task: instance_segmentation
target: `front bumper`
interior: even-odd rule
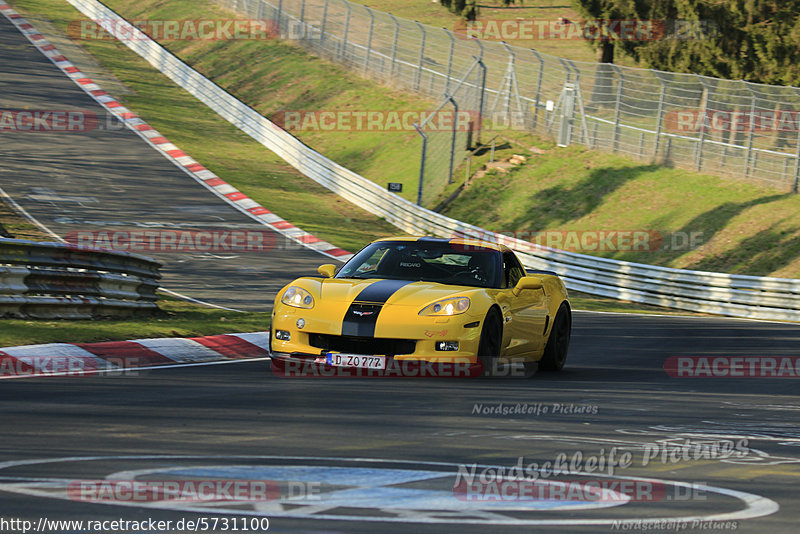
[[[433,361],[387,356],[385,369],[372,369],[327,365],[325,356],[318,354],[288,353],[272,352],[271,369],[274,374],[284,377],[352,378],[361,377],[449,378],[470,378],[482,376],[484,372],[483,364],[475,359]]]
[[[341,320],[306,310],[282,306],[273,317],[271,342],[273,351],[279,354],[297,354],[318,357],[323,351],[346,352],[391,356],[395,360],[403,360],[442,363],[478,363],[477,357],[482,323],[481,318],[467,314],[449,317],[419,316],[415,313],[389,315],[384,313],[378,323],[374,337],[375,345],[381,345],[380,350],[363,352],[319,343],[319,336],[358,339],[353,336],[340,336],[342,329]],[[436,349],[436,344],[441,341],[458,341],[458,351],[441,351]],[[291,340],[280,340],[275,337],[275,330],[282,330],[289,333]],[[298,328],[298,319],[303,319],[304,327]],[[391,340],[396,340],[395,346],[391,346]]]

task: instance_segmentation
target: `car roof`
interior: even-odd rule
[[[477,239],[461,238],[441,238],[426,236],[400,236],[396,237],[388,237],[378,239],[372,242],[391,241],[413,241],[437,243],[449,243],[468,246],[472,246],[486,248],[498,251],[503,251],[510,250],[506,246],[496,243]]]

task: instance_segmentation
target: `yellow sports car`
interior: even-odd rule
[[[412,374],[421,370],[440,377],[449,371],[466,376],[493,374],[509,366],[526,369],[529,374],[537,369],[557,372],[565,365],[571,330],[571,311],[564,283],[551,271],[526,271],[513,252],[503,245],[474,240],[421,237],[398,237],[375,240],[351,258],[339,271],[331,264],[318,267],[319,277],[300,277],[279,291],[274,304],[270,339],[273,370],[305,369],[312,363],[321,376],[324,370],[362,369],[379,374]]]

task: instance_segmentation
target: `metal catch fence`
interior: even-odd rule
[[[516,128],[555,137],[561,145],[577,143],[593,148],[709,173],[742,177],[781,189],[797,192],[800,170],[800,88],[768,85],[613,65],[577,62],[500,42],[469,39],[464,34],[411,21],[343,0],[216,0],[221,4],[251,18],[275,20],[282,36],[296,40],[311,51],[388,84],[439,99],[452,96],[452,87],[478,57],[485,68],[485,84],[480,90],[484,104],[483,114],[494,129]],[[441,151],[427,151],[425,156],[442,158]]]

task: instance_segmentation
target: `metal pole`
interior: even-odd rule
[[[800,130],[798,130],[798,134],[796,152],[795,168],[793,189],[792,189],[794,193],[798,193],[798,187],[800,184]]]
[[[442,28],[450,38],[450,46],[448,62],[446,78],[445,79],[446,84],[445,87],[444,94],[449,94],[449,88],[454,52],[455,38],[451,32],[445,28]]]
[[[531,50],[536,57],[539,62],[539,72],[536,91],[536,95],[534,103],[533,130],[537,127],[538,121],[538,117],[539,107],[541,95],[541,90],[543,74],[544,62],[540,54],[536,50],[532,49]]]
[[[391,58],[390,77],[394,75],[396,60],[397,49],[399,32],[399,24],[396,18],[393,14],[389,14],[393,21],[395,25]]]
[[[373,37],[374,23],[374,14],[372,10],[366,7],[367,12],[370,17],[370,23],[368,35],[367,49],[365,53],[364,71],[365,75],[368,71]]]
[[[752,98],[750,115],[749,120],[750,124],[749,131],[749,135],[745,163],[745,176],[749,177],[751,173],[751,164],[752,152],[754,137],[754,130],[756,102],[756,94],[747,84],[747,82],[743,82],[746,88],[751,92]]]
[[[580,83],[581,70],[569,59],[565,60],[573,71],[575,76],[575,93],[579,111],[581,118],[581,134],[583,139],[585,139],[585,144],[591,149],[595,148],[593,140],[589,135],[585,109],[582,96],[582,89]]]
[[[614,130],[613,134],[612,151],[616,153],[618,149],[619,126],[620,122],[620,113],[621,95],[624,83],[624,78],[620,69],[615,65],[609,65],[617,72],[619,79],[616,103],[615,108]]]
[[[304,25],[304,19],[306,3],[306,0],[302,0],[301,5],[299,20],[301,27],[305,26]]]
[[[417,73],[414,84],[414,90],[418,91],[421,83],[422,69],[423,67],[424,53],[426,41],[426,33],[424,27],[418,21],[414,21],[417,25],[422,34],[418,63]]]
[[[640,132],[640,136],[639,145],[638,155],[640,159],[643,158],[643,154],[644,144],[645,133],[644,132]]]
[[[456,142],[458,122],[458,116],[459,108],[457,103],[453,97],[449,95],[448,99],[452,104],[454,108],[454,112],[453,129],[451,142],[450,161],[448,179],[448,184],[452,184],[452,179],[456,146]]]
[[[422,197],[426,158],[426,153],[428,137],[421,129],[417,123],[414,123],[414,127],[418,133],[422,136],[423,140],[421,156],[421,160],[419,176],[419,180],[417,196],[417,205],[422,206]]]
[[[480,142],[482,131],[482,125],[484,118],[484,113],[485,93],[487,69],[482,60],[482,55],[481,58],[477,58],[478,65],[481,69],[481,79],[479,105],[478,113],[479,113],[478,129],[476,137],[476,144],[480,144]]]
[[[709,89],[704,80],[703,77],[697,76],[703,88],[703,92],[701,98],[701,117],[702,123],[699,140],[696,148],[695,161],[696,170],[700,171],[702,167],[702,159],[707,127],[707,109],[708,105]]]
[[[282,1],[284,0],[279,0],[278,5],[276,16],[276,24],[278,32],[279,38],[281,34],[281,25],[282,5]],[[259,4],[261,4],[260,1]]]
[[[659,82],[661,83],[661,87],[657,115],[657,119],[653,156],[654,161],[657,158],[662,130],[663,114],[666,91],[666,85],[663,80],[659,77]]]
[[[794,180],[792,190],[793,193],[798,193],[798,188],[800,185],[800,128],[798,134],[796,152],[795,169]],[[800,92],[796,89],[794,89],[795,96],[800,96]]]
[[[327,17],[329,0],[325,0],[322,23],[321,22],[320,39],[320,43],[324,42],[325,38],[325,32]]]
[[[341,46],[341,51],[340,56],[341,60],[345,60],[347,43],[348,41],[351,10],[350,2],[345,2],[346,11],[346,15],[344,32],[342,41]]]

